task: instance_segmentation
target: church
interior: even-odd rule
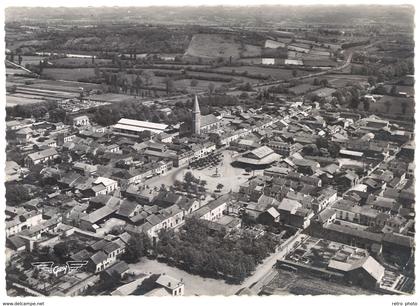
[[[219,118],[212,114],[202,116],[201,113],[197,96],[196,95],[193,107],[192,118],[191,124],[186,122],[181,125],[180,131],[180,135],[198,135],[212,131],[218,129],[220,126]]]

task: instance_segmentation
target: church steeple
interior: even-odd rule
[[[193,109],[192,127],[193,133],[198,135],[200,134],[201,126],[201,114],[198,101],[197,95],[196,94]]]

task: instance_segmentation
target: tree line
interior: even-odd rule
[[[243,235],[234,239],[227,237],[225,230],[213,232],[207,225],[206,221],[200,220],[195,218],[187,219],[182,231],[175,233],[171,231],[162,232],[157,245],[157,251],[158,255],[190,272],[204,276],[233,280],[237,282],[241,282],[254,271],[257,265],[261,263],[268,255],[274,251],[277,244],[273,237],[267,234],[257,238],[250,235]]]

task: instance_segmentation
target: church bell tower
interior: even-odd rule
[[[197,96],[195,96],[195,99],[193,109],[192,128],[193,135],[194,134],[198,135],[200,134],[201,124],[201,114],[200,110]]]

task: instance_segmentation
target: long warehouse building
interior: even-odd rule
[[[118,123],[113,126],[113,130],[115,134],[118,134],[128,136],[136,137],[140,135],[145,131],[149,131],[153,133],[158,134],[162,133],[167,130],[168,126],[169,125],[163,124],[129,119],[121,118]]]

